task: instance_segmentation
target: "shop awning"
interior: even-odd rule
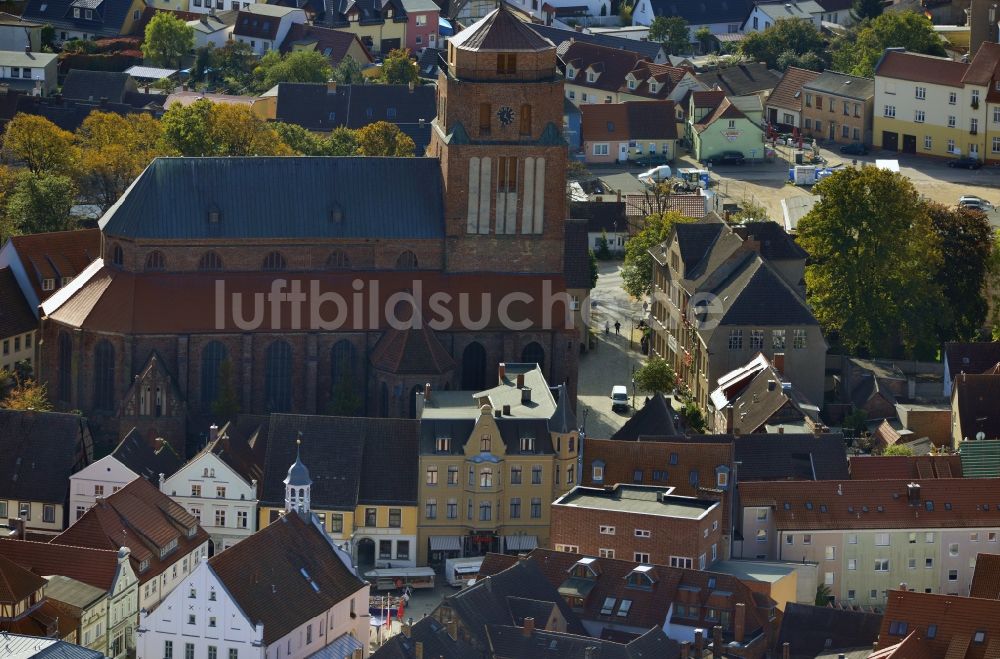
[[[461,551],[461,539],[457,536],[430,536],[430,551]]]
[[[364,649],[362,643],[349,634],[343,634],[328,645],[315,653],[310,655],[308,659],[350,659],[355,651]]]
[[[538,541],[537,536],[531,535],[507,535],[505,538],[505,545],[506,551],[530,551],[538,547]]]

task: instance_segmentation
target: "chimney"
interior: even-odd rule
[[[722,640],[722,625],[716,625],[713,629],[712,653],[713,659],[722,659],[723,655]]]
[[[664,492],[662,491],[657,491],[656,494],[656,499],[658,503],[663,503],[664,499]]]
[[[767,389],[769,392],[773,392],[776,388],[776,381],[773,379],[768,379],[767,384]]]
[[[784,426],[782,425],[778,427],[778,434],[784,434]]]
[[[680,649],[680,659],[690,659],[690,647],[691,643],[688,641],[682,641]]]
[[[423,397],[425,403],[430,402],[431,396],[431,392],[432,388],[430,383],[425,383]]]
[[[454,619],[450,619],[447,623],[448,634],[453,640],[457,640],[457,621]]]
[[[26,45],[24,49],[24,53],[27,55],[30,55],[31,53],[31,48],[30,43]]]
[[[506,363],[500,363],[498,369],[498,375],[499,383],[502,384],[506,377]]]
[[[823,432],[823,428],[822,424],[813,424],[813,433],[814,437],[819,438]]]
[[[905,592],[908,590],[908,586],[905,582],[901,582],[898,589],[901,591]]]
[[[524,387],[524,374],[518,374],[516,378],[516,385],[518,389],[520,389]]]
[[[401,625],[401,632],[406,638],[410,638],[411,635],[413,620],[411,616],[408,620]]]
[[[162,492],[164,491],[165,483],[165,474],[161,472],[158,476],[158,483],[160,491]]]
[[[782,352],[778,353],[774,353],[772,360],[772,365],[775,370],[780,374],[784,375],[784,369],[785,365],[784,362],[785,354]]]
[[[529,616],[524,618],[522,626],[522,634],[526,637],[531,637],[534,631],[534,618]]]
[[[415,83],[411,80],[408,84],[408,89],[410,93],[413,93],[415,88]]]
[[[908,501],[911,506],[917,506],[920,502],[920,485],[911,481],[907,486],[907,493]]]
[[[212,442],[216,441],[218,438],[219,429],[216,424],[212,424],[209,429],[209,441]]]
[[[100,97],[99,102],[99,106],[103,108],[107,106],[109,98],[105,97]]]
[[[782,646],[782,659],[790,659],[790,642],[784,642]]]
[[[746,615],[745,604],[741,602],[735,603],[734,622],[734,640],[741,644],[744,642]]]
[[[25,530],[25,520],[19,516],[18,518],[9,520],[9,522],[12,526],[12,531],[11,536],[16,539],[21,540],[25,540],[26,533]]]
[[[750,250],[754,251],[759,253],[761,245],[759,241],[754,239],[750,236],[744,240],[743,245]]]
[[[144,86],[144,93],[147,95],[151,94],[150,93],[150,84],[149,86],[148,84]]]
[[[695,631],[694,650],[696,659],[700,659],[704,651],[704,630],[700,628],[694,630]]]
[[[508,404],[504,404],[502,407],[502,412],[504,416],[510,416],[511,414],[511,406]]]
[[[259,646],[263,645],[263,641],[264,627],[263,623],[259,622],[255,623],[254,638],[254,645]]]
[[[522,405],[531,403],[531,387],[525,387],[521,389],[521,401]]]
[[[589,646],[584,649],[584,659],[596,659],[597,655],[596,656],[597,648],[593,646]]]
[[[424,650],[422,641],[417,641],[415,644],[414,653],[415,659],[423,659],[423,650]]]
[[[732,404],[726,406],[725,411],[726,421],[726,425],[725,432],[734,432],[735,428],[734,417],[734,410]]]

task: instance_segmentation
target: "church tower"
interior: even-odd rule
[[[563,273],[567,147],[562,135],[564,95],[563,82],[556,69],[556,47],[502,6],[449,40],[446,66],[439,75],[437,112],[427,155],[440,158],[445,189],[446,270],[453,272],[479,271],[530,273]]]
[[[284,483],[286,488],[285,499],[285,513],[295,511],[306,515],[310,512],[311,486],[312,482],[307,468],[301,460],[300,454],[301,446],[301,432],[296,440],[297,450],[296,460],[289,469]]]

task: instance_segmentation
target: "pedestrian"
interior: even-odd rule
[[[610,329],[610,325],[609,321],[606,321],[605,326],[605,334],[608,335],[609,335]]]
[[[646,312],[648,309],[648,302],[644,300],[643,303],[642,308],[643,306],[643,312]]]
[[[621,322],[617,321],[617,319],[614,325],[614,326],[616,333],[616,335],[620,335]]]

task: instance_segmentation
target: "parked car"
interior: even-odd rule
[[[622,411],[627,412],[630,408],[628,396],[626,387],[623,385],[617,385],[612,388],[611,398],[612,402],[612,411]]]
[[[707,160],[712,166],[729,165],[743,165],[745,162],[745,158],[742,152],[736,151],[724,151],[711,157]]]
[[[840,153],[847,155],[859,155],[863,156],[869,153],[868,149],[862,142],[855,142],[841,147],[840,148]]]
[[[982,164],[977,157],[966,156],[951,160],[947,163],[950,168],[962,168],[972,170],[979,170],[982,166]]]
[[[985,212],[994,210],[994,207],[992,203],[980,197],[973,195],[964,195],[959,199],[958,204],[960,207],[980,210]]]
[[[670,179],[672,175],[671,167],[667,165],[660,165],[638,175],[638,180],[646,184],[652,184]]]

